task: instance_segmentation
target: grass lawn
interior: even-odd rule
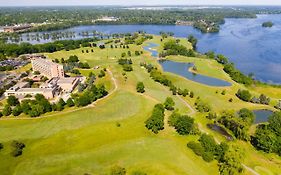
[[[197,156],[186,146],[187,142],[198,139],[198,136],[179,136],[174,129],[168,126],[167,119],[171,112],[166,112],[165,121],[165,129],[156,135],[146,129],[144,123],[150,115],[154,105],[158,103],[163,103],[167,97],[172,97],[176,103],[175,107],[182,113],[191,113],[190,109],[177,96],[173,96],[167,87],[153,81],[145,69],[139,66],[140,62],[145,62],[160,66],[155,59],[151,58],[147,52],[140,56],[134,56],[134,50],[142,51],[141,46],[130,45],[130,49],[112,49],[108,47],[104,49],[94,48],[94,52],[82,53],[82,50],[93,48],[86,48],[69,51],[61,51],[50,54],[46,54],[50,59],[61,58],[67,59],[70,55],[77,55],[82,62],[87,62],[93,67],[97,65],[101,67],[96,70],[79,70],[86,77],[91,71],[97,75],[104,68],[110,69],[118,86],[116,91],[107,98],[101,100],[93,106],[77,110],[68,109],[62,112],[47,113],[45,118],[12,120],[0,119],[0,142],[4,144],[4,149],[0,150],[0,171],[2,175],[18,174],[22,175],[29,174],[82,174],[86,173],[93,174],[108,174],[111,167],[115,165],[125,167],[128,173],[139,170],[149,174],[166,175],[211,175],[218,174],[217,162],[206,163],[201,157]],[[177,86],[195,92],[195,98],[186,97],[182,99],[194,108],[194,102],[198,96],[210,104],[215,113],[230,109],[237,110],[242,108],[257,109],[272,109],[272,107],[243,102],[234,95],[239,88],[247,88],[232,81],[223,71],[221,65],[212,60],[174,56],[168,58],[175,61],[192,62],[198,67],[198,73],[222,79],[232,83],[232,87],[212,87],[200,84],[170,73],[163,73]],[[246,150],[244,164],[261,174],[279,174],[281,160],[278,156],[257,152],[249,143],[237,141],[231,142]],[[196,113],[192,115],[203,131],[213,135],[219,141],[227,141],[224,137],[206,127],[210,121],[205,118],[206,114]],[[117,59],[121,57],[121,52],[132,51],[133,72],[124,72],[121,66],[117,64]],[[14,158],[10,155],[11,149],[10,144],[12,140],[20,140],[26,144],[22,156]],[[111,93],[115,87],[110,76],[107,72],[105,77],[96,79],[96,84],[104,84]],[[141,94],[136,92],[136,85],[140,80],[145,86],[145,93]],[[159,35],[148,42],[159,43],[162,48]],[[185,39],[181,39],[181,43],[188,47],[192,47]],[[257,94],[263,92],[254,88],[250,90]],[[220,93],[226,89],[226,96]],[[229,98],[233,98],[233,102],[229,102]],[[252,174],[246,170],[244,174]]]

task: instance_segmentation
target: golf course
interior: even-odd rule
[[[160,103],[164,103],[167,97],[171,97],[174,102],[174,109],[179,113],[193,118],[196,126],[201,134],[205,133],[213,136],[217,144],[226,143],[231,147],[239,150],[243,156],[240,163],[243,167],[241,174],[250,175],[280,175],[281,169],[281,158],[277,154],[264,152],[255,148],[250,142],[236,138],[229,129],[224,128],[235,139],[229,140],[223,135],[209,128],[207,124],[216,122],[207,118],[208,112],[199,112],[195,103],[199,99],[210,105],[211,111],[219,115],[227,111],[235,113],[244,108],[251,110],[263,110],[278,111],[274,107],[281,97],[281,88],[268,85],[254,85],[248,86],[236,82],[223,70],[224,66],[213,59],[209,59],[204,55],[197,55],[193,57],[177,55],[169,55],[162,59],[152,56],[150,51],[143,48],[153,42],[155,47],[149,49],[161,53],[164,49],[164,43],[176,39],[179,44],[189,49],[193,49],[191,43],[185,38],[175,38],[171,36],[164,38],[154,34],[152,39],[148,39],[139,45],[134,43],[125,48],[110,46],[115,44],[104,40],[105,48],[94,47],[83,47],[73,50],[63,50],[52,53],[42,53],[49,59],[53,60],[62,58],[66,59],[73,55],[77,56],[80,61],[90,65],[91,69],[79,69],[81,75],[87,76],[91,72],[97,76],[102,69],[106,69],[104,77],[97,77],[94,84],[99,85],[104,85],[109,94],[86,107],[67,107],[62,111],[55,111],[33,118],[23,114],[16,116],[0,117],[0,141],[3,145],[3,149],[0,149],[0,175],[28,175],[32,174],[75,175],[89,174],[94,175],[111,174],[112,167],[116,166],[125,168],[127,174],[138,175],[144,174],[151,175],[212,175],[219,174],[220,163],[216,159],[206,162],[202,157],[197,155],[187,146],[187,142],[196,141],[200,138],[200,134],[179,135],[176,129],[170,126],[168,120],[173,111],[165,110],[164,123],[164,128],[156,134],[146,128],[145,122],[151,115],[155,105]],[[177,74],[165,71],[161,65],[161,61],[170,61],[180,63],[192,63],[194,67],[186,70],[196,76],[203,76],[226,82],[230,86],[212,86],[197,82]],[[153,80],[143,64],[152,65],[177,87],[193,93],[193,97],[175,94],[166,86]],[[257,96],[264,94],[272,100],[268,105],[252,103],[241,100],[236,94],[239,89],[248,90],[252,95]],[[13,140],[22,141],[25,145],[21,156],[15,157],[10,155],[12,149],[10,145]],[[124,71],[118,61],[123,53],[127,54],[123,58],[132,59],[132,71]],[[138,82],[144,83],[145,92],[139,94],[136,89]],[[253,134],[258,124],[252,124],[248,130],[248,134]],[[138,55],[133,54],[137,51],[142,53]],[[86,54],[85,50],[92,50]],[[5,99],[1,105],[6,104]],[[131,56],[126,53],[132,52]]]

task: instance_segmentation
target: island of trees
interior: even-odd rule
[[[264,22],[262,25],[262,27],[273,27],[274,23],[270,21],[266,21],[268,22]]]

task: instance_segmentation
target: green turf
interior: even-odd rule
[[[130,49],[114,49],[108,48],[102,50],[94,47],[94,53],[83,54],[81,49],[70,51],[63,51],[47,54],[52,59],[67,58],[71,55],[77,55],[83,63],[87,61],[91,66],[101,66],[99,70],[79,70],[82,74],[87,76],[91,71],[97,75],[102,68],[107,68],[112,72],[118,86],[117,90],[108,71],[105,77],[96,79],[96,84],[105,84],[110,93],[108,97],[99,101],[93,106],[82,108],[69,108],[62,112],[54,112],[46,115],[42,118],[32,119],[22,115],[17,121],[5,117],[0,120],[0,142],[4,143],[4,149],[0,151],[0,169],[1,175],[20,174],[82,174],[86,173],[95,174],[108,174],[111,167],[115,165],[124,166],[129,174],[138,169],[148,174],[169,175],[177,175],[181,174],[192,175],[211,175],[218,174],[217,161],[207,163],[193,153],[185,144],[189,141],[198,139],[198,136],[179,136],[167,123],[167,118],[170,112],[166,112],[165,121],[165,129],[156,135],[147,130],[144,125],[145,120],[149,117],[155,104],[164,102],[166,97],[172,97],[181,113],[189,114],[192,112],[181,99],[171,94],[167,87],[153,81],[145,69],[139,66],[140,62],[151,63],[161,68],[155,59],[151,58],[147,51],[141,56],[134,56],[134,50],[142,50],[140,46],[130,45]],[[186,97],[182,99],[194,108],[195,99],[199,97],[211,104],[213,111],[220,112],[230,109],[237,110],[245,107],[252,109],[274,109],[271,107],[242,102],[235,95],[237,89],[245,87],[234,82],[223,72],[221,65],[212,60],[174,56],[167,59],[195,63],[198,69],[198,73],[222,79],[233,83],[231,87],[220,88],[203,85],[170,73],[164,73],[176,86],[189,89],[195,93],[195,98]],[[256,151],[249,143],[236,141],[232,143],[246,150],[244,164],[262,174],[279,174],[281,161],[279,157]],[[116,63],[122,52],[127,52],[128,50],[132,52],[133,67],[134,71],[126,73],[127,81],[124,77],[122,67]],[[224,137],[206,127],[209,122],[205,114],[196,113],[192,114],[202,131],[214,135],[217,141],[226,141]],[[26,145],[22,156],[14,158],[10,155],[11,149],[10,144],[13,139],[23,141]],[[257,94],[270,92],[269,87],[251,87],[250,91]],[[144,83],[146,92],[142,94],[136,93],[136,85],[140,80]],[[154,39],[147,42],[153,42],[163,45],[160,41],[160,37],[154,35]],[[185,39],[181,39],[181,43],[188,47],[192,47]],[[226,90],[226,95],[221,95],[221,90]],[[228,102],[229,98],[233,98],[233,103]],[[248,170],[243,174],[251,174]],[[269,94],[274,96],[273,91]]]

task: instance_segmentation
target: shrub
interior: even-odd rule
[[[126,169],[122,167],[118,166],[115,166],[111,168],[110,175],[125,175],[126,173]]]
[[[9,105],[5,105],[4,110],[3,108],[2,114],[5,116],[9,116],[12,112],[12,110],[10,106]]]
[[[191,149],[192,149],[195,154],[199,156],[202,156],[204,152],[204,149],[200,143],[197,143],[193,141],[190,142],[186,145]]]
[[[165,109],[170,110],[170,111],[175,109],[174,108],[175,103],[171,97],[167,97],[164,103],[164,105]]]
[[[69,98],[66,103],[68,107],[71,107],[75,105],[72,99],[73,98]]]
[[[13,106],[15,106],[19,104],[19,102],[17,98],[14,96],[12,95],[8,97],[7,101],[8,105]]]
[[[148,174],[141,171],[137,170],[139,171],[135,171],[130,174],[132,175],[146,175]]]
[[[146,92],[145,91],[145,88],[143,82],[138,82],[136,88],[137,92],[142,93]]]
[[[203,160],[207,162],[211,162],[214,158],[214,155],[212,153],[208,152],[204,152],[202,156]]]
[[[22,151],[24,147],[25,149],[25,144],[21,142],[17,141],[12,141],[11,145],[13,149],[13,151],[11,153],[12,156],[16,157],[22,155]]]
[[[240,88],[236,94],[237,97],[244,101],[249,102],[251,100],[251,96],[252,96],[250,92],[247,90],[242,90]]]

